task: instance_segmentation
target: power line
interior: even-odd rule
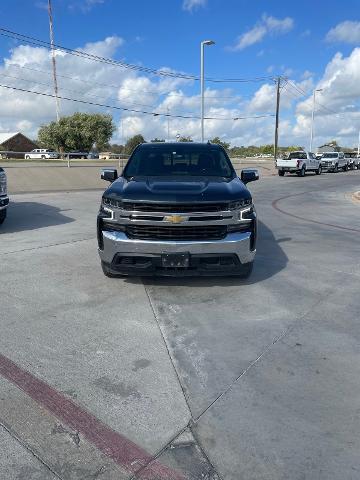
[[[3,77],[11,78],[29,83],[33,83],[39,85],[45,86],[51,88],[51,85],[47,83],[41,82],[37,80],[32,80],[26,79],[19,77],[6,74],[2,74]],[[129,105],[130,106],[138,106],[147,107],[152,109],[157,107],[155,105],[143,104],[135,102],[125,102],[125,106]],[[80,91],[71,89],[63,88],[62,86],[61,90],[66,91],[71,93],[84,95],[84,93]],[[99,99],[103,101],[106,101],[104,97],[101,97],[96,95],[92,95],[86,92],[85,93],[89,98]],[[119,103],[120,99],[113,97],[107,97],[108,100],[113,100]],[[223,119],[228,120],[228,117],[216,117],[220,120]],[[182,112],[183,115],[188,114],[190,115],[194,112]],[[261,114],[267,114],[266,113],[258,113]]]
[[[181,73],[177,73],[166,70],[159,70],[143,66],[131,64],[113,59],[92,54],[81,50],[77,50],[62,46],[58,44],[54,44],[54,49],[61,51],[90,60],[108,64],[115,66],[119,66],[127,69],[140,71],[145,73],[186,80],[200,81],[199,76]],[[39,39],[6,29],[0,27],[0,35],[16,39],[20,41],[40,47],[51,49],[51,45],[47,42]],[[266,81],[275,78],[271,76],[259,76],[261,77],[245,78],[225,78],[221,79],[211,78],[206,78],[206,81],[217,83],[231,83],[260,82]]]
[[[162,116],[175,118],[192,119],[201,119],[197,116],[179,115],[175,115],[167,113],[162,113],[145,111],[139,110],[123,107],[93,102],[77,99],[62,96],[58,96],[59,99],[70,101],[78,103],[108,108],[125,111],[136,113],[145,114],[155,116]],[[260,118],[273,117],[273,114],[263,114],[265,115],[245,116],[238,116],[229,118],[221,117],[205,117],[206,120],[235,120],[256,119]],[[22,92],[29,93],[46,97],[55,98],[55,95],[49,94],[47,93],[34,91],[2,84],[0,84],[0,87],[16,91],[20,91]]]
[[[302,96],[307,96],[308,94],[301,88],[292,82],[290,81],[287,83],[292,87],[296,89]],[[342,114],[336,111],[329,108],[317,101],[315,101],[315,104],[322,108],[330,113],[337,114]]]
[[[136,90],[120,84],[107,84],[84,80],[84,79],[77,77],[59,74],[57,72],[57,78],[63,78],[91,85],[92,86],[97,86],[116,89],[124,88],[126,90],[130,92],[139,92],[139,89]],[[170,97],[180,97],[182,98],[186,95],[173,93],[173,90],[169,91],[163,91],[159,92],[154,90],[145,90],[141,89],[141,92],[161,96],[166,95]],[[231,96],[213,95],[205,95],[205,98],[214,99],[236,99],[249,98],[253,96],[245,96],[241,94]],[[10,64],[9,67],[13,67],[17,68],[24,69],[38,73],[42,73],[44,74],[51,75],[51,72],[46,70],[36,69],[16,64]]]

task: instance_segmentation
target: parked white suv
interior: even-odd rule
[[[56,159],[60,157],[59,153],[51,149],[35,149],[30,152],[25,154],[25,159]]]
[[[322,154],[321,164],[323,169],[332,172],[338,172],[340,168],[346,171],[349,169],[349,159],[345,157],[344,152],[326,152]]]
[[[296,151],[290,153],[286,159],[276,159],[276,167],[278,171],[279,176],[284,176],[286,172],[293,173],[297,173],[299,176],[304,177],[306,172],[310,171],[314,172],[319,175],[322,173],[322,167],[321,162],[312,152],[300,151]]]

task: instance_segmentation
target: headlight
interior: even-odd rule
[[[7,191],[7,181],[6,176],[4,172],[0,172],[0,195],[6,195]]]
[[[232,210],[236,210],[252,205],[252,200],[250,199],[242,199],[244,200],[235,201],[230,203],[229,205],[229,209]]]
[[[240,220],[251,219],[254,212],[254,208],[251,199],[245,199],[247,200],[236,201],[238,202],[233,202],[229,205],[232,207],[231,210],[236,210],[236,212],[234,212],[234,216],[236,220]]]
[[[113,198],[105,197],[103,197],[102,200],[102,205],[106,207],[122,208],[122,202],[121,200],[117,200]]]

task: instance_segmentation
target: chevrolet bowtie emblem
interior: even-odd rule
[[[183,222],[187,220],[187,217],[186,217],[179,215],[173,215],[169,216],[166,216],[164,217],[164,221],[169,222],[174,224],[178,224]]]

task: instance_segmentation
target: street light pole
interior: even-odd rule
[[[357,156],[360,157],[360,129],[359,131],[358,143]]]
[[[311,125],[310,138],[310,142],[309,151],[312,152],[313,139],[314,123],[315,105],[315,100],[316,92],[320,92],[324,89],[314,89],[313,94],[312,114],[311,119]]]
[[[200,72],[201,94],[201,142],[204,142],[204,49],[205,45],[214,45],[215,43],[214,41],[210,40],[206,40],[201,42],[201,59]]]

